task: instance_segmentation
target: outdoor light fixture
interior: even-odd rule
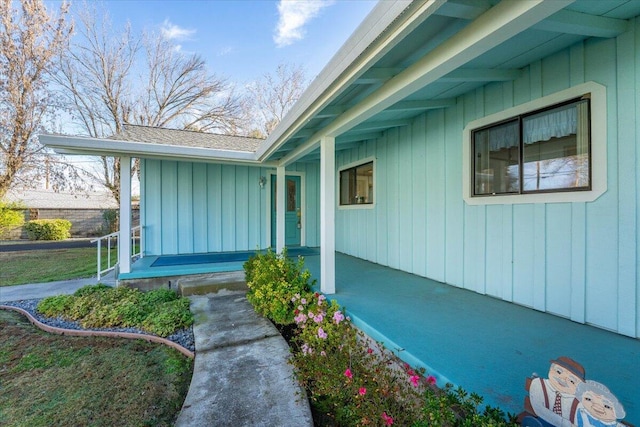
[[[263,189],[266,183],[266,177],[262,176],[259,179],[259,184],[261,189]]]

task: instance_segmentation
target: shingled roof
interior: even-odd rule
[[[151,143],[172,146],[177,146],[247,152],[255,152],[263,141],[262,139],[239,136],[234,136],[192,131],[134,125],[125,125],[123,132],[114,135],[109,139],[134,142]]]
[[[37,209],[118,209],[118,204],[111,193],[101,192],[80,193],[76,194],[61,192],[55,192],[51,190],[35,189],[12,189],[6,194],[6,199],[13,202],[18,202],[24,205],[28,208]]]

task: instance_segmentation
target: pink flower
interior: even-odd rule
[[[367,390],[365,389],[367,388],[361,387],[360,387],[358,392],[360,396],[364,396],[365,395]]]
[[[350,379],[354,376],[353,375],[350,369],[351,368],[347,368],[345,372],[344,373],[345,376]]]
[[[372,354],[373,353],[373,349],[369,348],[368,347],[367,352],[368,354]]]
[[[307,304],[307,300],[304,298],[302,298],[301,301],[302,304]]]
[[[427,377],[426,380],[427,383],[432,385],[436,384],[436,378],[433,376],[431,375]]]
[[[304,309],[305,308],[301,305],[300,305],[296,308],[300,311],[303,311]]]
[[[419,382],[420,377],[416,375],[412,375],[410,378],[410,381],[414,387],[417,387]]]
[[[311,311],[310,310],[307,314],[309,318],[313,318],[314,317],[314,313]]]
[[[316,323],[320,323],[322,322],[324,318],[322,313],[319,313],[318,315],[313,318],[313,319]]]
[[[326,356],[326,352],[325,351],[321,351],[320,355],[321,353],[321,356]]]
[[[342,311],[336,311],[333,316],[333,319],[336,324],[338,324],[345,319],[344,315],[340,312]]]
[[[304,355],[308,354],[311,355],[313,352],[313,348],[309,346],[306,343],[302,345],[302,349]]]
[[[386,414],[386,412],[382,412],[382,417],[384,421],[386,426],[394,425],[393,424],[394,422],[392,417]]]
[[[295,320],[296,324],[304,323],[307,319],[307,318],[304,313],[299,313],[298,315],[294,317],[294,322]]]
[[[327,333],[321,328],[319,328],[317,333],[319,338],[324,339],[328,338],[327,337]]]

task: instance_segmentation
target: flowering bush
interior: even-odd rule
[[[421,418],[421,397],[427,381],[420,374],[406,366],[396,370],[389,367],[396,360],[391,353],[376,346],[376,350],[366,345],[368,339],[353,326],[335,301],[328,302],[323,294],[296,295],[291,299],[296,303],[295,321],[299,329],[294,341],[299,349],[292,358],[299,380],[308,391],[311,399],[317,409],[329,415],[339,425],[409,425]]]
[[[247,298],[257,312],[278,324],[285,325],[293,323],[294,313],[295,308],[291,299],[295,294],[311,292],[310,274],[307,270],[303,270],[304,261],[301,257],[296,261],[289,258],[285,249],[281,254],[277,254],[270,250],[265,253],[258,253],[249,259],[244,265],[248,289]]]
[[[279,319],[294,322],[296,327],[292,341],[293,353],[291,360],[298,379],[306,391],[317,416],[321,414],[329,418],[330,425],[353,426],[429,426],[496,427],[514,425],[506,423],[502,411],[488,407],[482,414],[477,410],[483,399],[475,394],[469,395],[460,388],[454,391],[450,385],[438,390],[434,376],[425,376],[424,369],[413,369],[407,364],[400,363],[396,356],[379,343],[375,343],[352,325],[349,318],[336,301],[328,301],[324,295],[310,291],[308,272],[302,273],[303,261],[288,264],[282,257],[269,252],[253,259],[245,265],[248,283],[252,282],[249,301],[257,301],[256,311],[270,317],[275,323],[286,324],[266,313],[276,313]],[[272,306],[266,300],[267,294],[277,302]],[[292,276],[293,283],[282,283]],[[325,425],[320,421],[316,420],[316,425]]]

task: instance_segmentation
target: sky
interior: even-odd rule
[[[276,70],[278,64],[283,63],[299,65],[303,67],[309,80],[317,75],[372,9],[376,2],[372,0],[166,0],[103,0],[102,4],[111,17],[114,29],[121,28],[129,21],[134,31],[155,31],[161,33],[185,53],[196,53],[204,58],[212,73],[238,84],[246,84]]]

